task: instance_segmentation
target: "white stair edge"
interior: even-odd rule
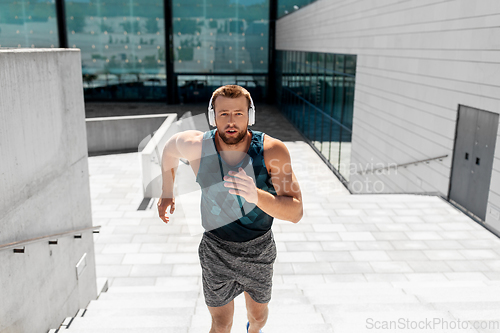
[[[107,292],[108,288],[108,279],[104,277],[102,277],[96,279],[97,289],[97,298],[103,292]]]

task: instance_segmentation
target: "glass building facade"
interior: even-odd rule
[[[69,47],[81,49],[83,81],[86,99],[141,99],[152,100],[165,99],[166,95],[165,45],[165,37],[163,1],[157,0],[125,1],[117,0],[95,1],[80,1],[65,1],[66,30]]]
[[[86,100],[146,100],[178,102],[194,102],[205,100],[215,88],[228,83],[236,83],[247,87],[257,100],[263,100],[268,94],[270,55],[270,21],[276,19],[277,0],[60,0],[39,1],[16,0],[0,0],[0,47],[66,47],[81,49],[83,82]]]
[[[19,1],[12,1],[0,0],[0,47],[59,47],[57,19],[55,3],[52,1],[46,1],[42,2],[21,0]]]
[[[141,100],[177,102],[206,102],[215,88],[225,84],[237,84],[247,87],[255,101],[276,101],[281,105],[283,112],[338,175],[349,181],[349,170],[356,63],[356,55],[274,50],[274,20],[310,4],[311,0],[68,0],[32,1],[22,0],[0,0],[0,47],[66,47],[79,48],[81,52],[84,93],[86,101],[97,100]]]
[[[296,51],[278,51],[276,63],[277,95],[282,110],[288,118],[305,137],[313,147],[333,169],[347,181],[349,181],[349,168],[350,162],[356,63],[356,55],[320,53]]]
[[[205,101],[214,89],[225,84],[238,84],[244,86],[259,100],[266,96],[269,60],[269,32],[270,0],[243,0],[239,1],[217,0],[185,0],[173,2],[173,25],[174,72],[177,77],[178,93],[181,101]]]

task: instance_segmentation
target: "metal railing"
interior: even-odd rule
[[[99,233],[100,226],[94,226],[90,227],[68,231],[49,235],[37,237],[26,240],[18,241],[2,245],[0,245],[0,251],[10,249],[14,249],[14,253],[24,253],[24,249],[25,245],[43,241],[45,240],[49,240],[49,244],[53,245],[57,244],[57,239],[53,240],[54,238],[61,237],[66,237],[72,235],[76,238],[81,238],[81,232],[87,231],[89,230],[93,230],[93,233]]]
[[[302,102],[306,104],[317,112],[321,113],[326,119],[330,120],[336,124],[334,125],[336,125],[351,133],[352,133],[352,129],[343,124],[325,112],[303,97],[299,95],[294,91],[288,87],[284,86],[283,85],[282,89],[287,91],[292,94]]]
[[[433,160],[439,159],[441,162],[443,158],[444,158],[448,156],[448,155],[449,154],[440,156],[412,162],[401,164],[396,164],[396,165],[377,168],[363,171],[359,171],[356,173],[361,174],[377,171],[391,168],[395,168],[396,169],[400,167],[405,167],[409,165],[417,165],[420,163],[428,163]]]

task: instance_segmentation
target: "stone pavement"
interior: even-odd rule
[[[381,332],[500,332],[500,325],[495,329],[459,329],[454,326],[468,320],[480,320],[482,324],[500,324],[500,239],[438,197],[413,195],[351,195],[304,141],[285,141],[292,157],[292,164],[303,193],[304,217],[298,224],[275,219],[273,230],[278,250],[274,273],[274,285],[268,322],[264,329],[264,333]],[[148,210],[136,211],[142,200],[139,157],[137,153],[89,157],[90,181],[94,225],[102,225],[100,234],[95,234],[97,276],[108,278],[109,290],[90,304],[84,316],[75,318],[67,332],[209,332],[211,319],[203,297],[197,248],[202,234],[192,232],[199,226],[199,197],[194,193],[176,198],[177,208],[167,225],[159,219],[154,201]],[[235,299],[235,314],[232,332],[245,332],[246,316],[244,298],[242,294]],[[394,321],[392,329],[379,329]]]

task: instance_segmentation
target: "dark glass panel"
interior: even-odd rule
[[[81,1],[67,1],[65,5],[69,47],[81,49],[83,82],[86,99],[111,99],[165,100],[166,94],[165,46],[163,7],[163,0],[145,0],[137,1],[111,0],[103,2]]]
[[[350,174],[351,146],[351,142],[352,132],[342,128],[341,134],[340,155],[340,164],[338,170],[344,177],[349,182]]]
[[[341,121],[343,106],[344,108],[344,84],[345,76],[336,74],[335,76],[334,74],[334,93],[333,114],[333,118],[340,122]]]
[[[189,0],[191,1],[175,1],[173,8],[174,60],[174,71],[178,73],[267,73],[268,69],[269,5],[269,0],[245,1],[214,0],[200,1]]]
[[[19,0],[17,1],[0,1],[0,47],[46,48],[59,47],[57,21],[55,3],[51,1],[38,2],[34,1]]]

